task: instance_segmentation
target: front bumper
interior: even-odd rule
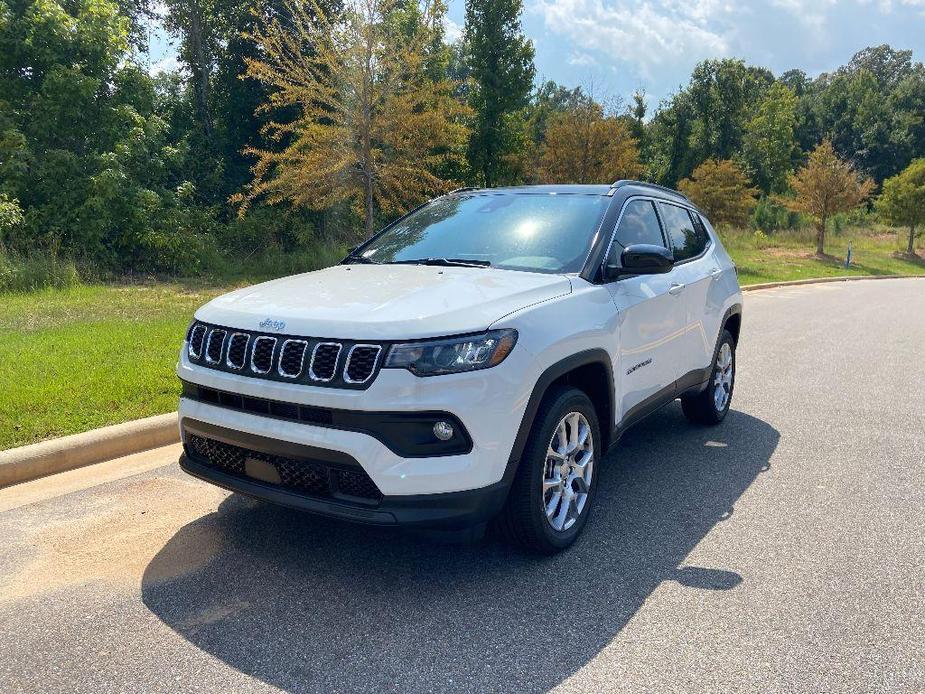
[[[322,409],[367,415],[377,413],[420,415],[424,413],[447,413],[460,422],[470,443],[462,452],[438,455],[417,449],[418,456],[403,454],[392,435],[379,437],[375,431],[345,428],[337,421],[324,426],[307,421],[294,422],[188,397],[180,398],[179,413],[181,420],[187,418],[270,439],[345,453],[358,462],[385,496],[416,496],[482,489],[498,483],[509,473],[512,452],[534,381],[524,376],[532,366],[527,350],[515,350],[504,363],[492,369],[432,378],[419,378],[404,370],[382,369],[368,390],[352,390],[273,382],[204,368],[190,363],[183,352],[176,372],[182,381],[229,394],[290,404],[299,408]]]
[[[386,495],[363,499],[335,493],[315,496],[236,472],[232,473],[203,458],[190,443],[193,437],[205,437],[270,460],[308,461],[312,464],[331,464],[331,470],[361,470],[359,464],[349,456],[341,453],[251,435],[183,417],[181,421],[185,451],[179,461],[182,469],[189,474],[227,489],[267,501],[305,511],[350,521],[382,526],[396,526],[454,531],[472,527],[486,522],[499,513],[507,496],[509,485],[503,481],[483,488],[457,492],[413,495]]]

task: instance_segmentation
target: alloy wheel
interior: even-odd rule
[[[714,403],[715,407],[718,412],[723,412],[727,405],[731,396],[734,369],[732,349],[728,342],[724,342],[721,347],[717,356],[714,372]]]
[[[559,421],[548,447],[542,486],[542,501],[547,521],[555,531],[562,532],[572,527],[586,508],[592,479],[594,462],[594,443],[591,427],[586,417],[579,412],[569,412]]]

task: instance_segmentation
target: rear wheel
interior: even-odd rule
[[[588,519],[596,488],[598,456],[601,452],[599,426],[593,404],[583,392],[574,388],[557,388],[544,398],[536,417],[500,520],[501,527],[511,539],[532,552],[552,554],[570,546],[580,533]]]
[[[728,412],[731,402],[735,378],[735,342],[730,332],[724,329],[715,354],[713,367],[708,385],[705,390],[695,396],[682,397],[682,408],[685,415],[691,422],[710,425],[720,423]]]

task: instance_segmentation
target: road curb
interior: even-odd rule
[[[179,442],[177,412],[165,414],[128,422],[0,452],[0,488],[159,447]]]
[[[820,278],[815,278],[787,281],[772,282],[747,285],[741,287],[743,292],[775,288],[780,287],[827,283],[836,282],[844,282],[870,280],[903,279],[912,279],[925,278],[925,276],[907,275],[867,275],[863,276],[840,276]]]

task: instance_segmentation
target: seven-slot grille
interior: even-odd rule
[[[382,497],[380,490],[362,468],[352,469],[330,465],[322,461],[291,458],[255,451],[190,433],[186,441],[187,451],[193,459],[231,475],[249,479],[246,472],[246,462],[249,458],[263,461],[273,466],[279,474],[279,486],[317,497],[344,498],[362,503],[378,503]]]
[[[281,335],[265,335],[254,332],[241,331],[196,322],[192,325],[187,335],[189,360],[199,365],[243,375],[271,380],[295,382],[319,386],[361,389],[369,387],[383,361],[384,345]]]

